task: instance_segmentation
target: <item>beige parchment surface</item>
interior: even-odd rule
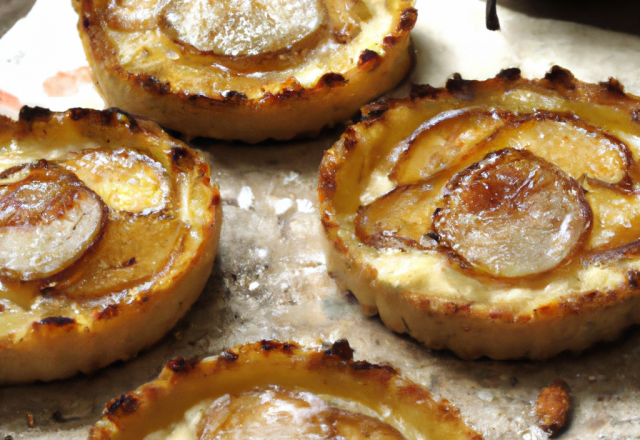
[[[314,141],[253,146],[233,145],[211,140],[197,140],[193,144],[207,155],[223,195],[224,219],[221,242],[213,273],[198,302],[172,332],[160,342],[129,362],[118,363],[94,374],[51,383],[0,387],[0,440],[10,435],[15,439],[84,439],[107,401],[153,378],[168,360],[179,355],[185,357],[210,355],[237,344],[271,337],[315,346],[348,337],[359,359],[393,364],[407,376],[431,390],[436,398],[448,398],[460,408],[466,421],[488,439],[545,439],[531,414],[532,404],[541,388],[560,378],[571,386],[574,406],[569,426],[562,439],[640,439],[640,332],[635,327],[616,343],[602,344],[578,356],[563,355],[546,362],[461,361],[448,352],[436,352],[422,347],[410,339],[390,332],[377,318],[366,318],[326,274],[317,208],[316,179],[322,153],[338,138],[343,128],[337,127]],[[494,33],[484,30],[484,2],[473,0],[418,0],[419,20],[413,34],[417,63],[409,81],[441,86],[454,71],[466,78],[486,78],[507,67],[519,66],[527,77],[540,76],[555,63],[571,69],[582,81],[601,81],[615,75],[631,93],[640,94],[640,38],[572,23],[535,18],[503,8],[499,10],[503,31]],[[41,105],[60,110],[79,105],[101,108],[102,103],[90,86],[84,86],[73,96],[52,99],[43,92],[42,82],[57,73],[87,66],[75,29],[75,18],[68,0],[38,0],[33,12],[0,40],[0,89],[18,98],[22,104]],[[26,416],[33,413],[37,427],[29,429]],[[0,112],[16,115],[0,101]],[[400,96],[407,91],[406,84],[393,93]]]

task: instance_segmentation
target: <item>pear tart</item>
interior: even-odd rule
[[[640,322],[640,179],[640,99],[626,94],[615,79],[597,85],[579,82],[568,71],[556,66],[541,80],[522,79],[518,69],[509,69],[486,81],[466,81],[456,74],[443,89],[414,85],[409,99],[375,103],[363,109],[363,121],[348,128],[342,138],[326,153],[320,169],[319,192],[323,225],[328,238],[328,269],[343,288],[353,291],[366,314],[379,314],[383,322],[396,332],[407,333],[433,349],[449,348],[463,358],[547,358],[565,350],[579,352],[595,342],[614,339],[629,325]]]
[[[255,143],[270,138],[281,140],[315,135],[325,126],[341,122],[356,114],[360,107],[394,86],[404,77],[410,67],[409,36],[417,17],[412,0],[254,0],[247,1],[171,0],[73,0],[79,16],[78,27],[97,88],[107,103],[150,118],[164,126],[191,136],[204,136]]]
[[[239,346],[225,351],[218,356],[198,362],[177,358],[168,363],[157,379],[109,402],[102,418],[90,431],[89,440],[174,440],[315,439],[374,440],[482,439],[479,435],[464,424],[457,409],[445,400],[435,402],[428,391],[405,379],[392,367],[353,360],[353,351],[346,340],[340,340],[324,351],[300,348],[297,344],[266,341]]]
[[[44,109],[24,107],[16,122],[0,116],[0,380],[2,384],[62,378],[81,372],[89,372],[115,361],[128,358],[156,341],[177,322],[199,295],[211,271],[220,230],[221,208],[219,190],[210,178],[208,165],[190,148],[168,136],[155,123],[134,118],[119,110],[100,111],[76,109],[57,114]]]

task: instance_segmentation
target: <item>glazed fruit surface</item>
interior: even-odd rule
[[[463,357],[547,357],[566,349],[581,350],[597,339],[609,339],[640,318],[629,309],[629,301],[635,301],[639,261],[633,258],[640,246],[640,204],[638,170],[640,101],[625,94],[615,79],[599,85],[581,83],[567,71],[556,67],[542,80],[525,80],[512,68],[487,81],[467,81],[455,76],[443,90],[417,85],[408,100],[377,103],[363,109],[365,121],[353,126],[325,156],[320,173],[319,191],[332,271],[344,287],[353,291],[368,314],[380,311],[383,321],[396,331],[407,332],[435,348],[450,347]],[[474,335],[512,331],[512,341],[473,343]],[[451,324],[433,333],[419,317],[431,313]],[[536,327],[546,322],[556,335],[536,335]],[[598,330],[589,329],[595,321]]]

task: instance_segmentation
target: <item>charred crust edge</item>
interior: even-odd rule
[[[111,415],[116,415],[117,413],[124,414],[131,414],[135,412],[140,405],[140,401],[131,393],[127,394],[124,394],[119,397],[112,400],[108,403],[103,413],[108,416]]]
[[[330,356],[334,355],[340,357],[340,358],[348,361],[353,360],[353,355],[354,351],[351,347],[347,339],[340,339],[335,341],[331,347],[325,351],[325,355]]]
[[[73,318],[65,317],[58,317],[52,316],[54,317],[46,317],[36,323],[42,325],[49,325],[57,327],[62,327],[68,325],[74,324],[77,322]]]
[[[196,366],[198,362],[194,359],[185,359],[182,357],[178,356],[167,363],[166,367],[175,373],[184,375],[188,373],[193,370]]]

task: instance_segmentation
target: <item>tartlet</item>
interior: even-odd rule
[[[188,146],[170,137],[154,123],[114,109],[103,111],[77,109],[56,113],[44,109],[23,107],[18,122],[0,116],[0,384],[64,378],[79,372],[90,372],[117,360],[129,358],[156,341],[176,323],[198,297],[212,269],[221,226],[221,201],[217,185],[211,180],[208,164]]]
[[[394,86],[404,77],[410,67],[409,36],[417,17],[412,0],[291,0],[211,3],[201,0],[121,0],[73,0],[79,16],[78,27],[96,86],[108,105],[153,119],[161,125],[190,136],[203,136],[255,143],[270,138],[280,140],[316,135],[323,127],[344,121],[354,115],[360,107]]]
[[[333,344],[328,350],[304,349],[293,343],[263,341],[228,349],[216,357],[197,362],[177,358],[169,362],[157,379],[109,402],[101,419],[90,430],[89,440],[164,439],[200,440],[213,439],[273,438],[422,439],[481,439],[479,435],[465,425],[455,407],[445,400],[435,402],[428,391],[403,378],[392,367],[353,360],[353,352],[345,339]]]
[[[366,314],[379,314],[383,322],[395,332],[407,333],[433,349],[448,348],[463,358],[544,359],[566,350],[579,352],[597,341],[613,340],[629,325],[640,322],[640,259],[640,185],[637,162],[640,154],[640,100],[627,94],[615,79],[597,85],[577,81],[569,71],[556,66],[541,80],[522,79],[519,69],[508,69],[487,81],[468,81],[455,74],[444,89],[415,85],[409,98],[371,104],[363,109],[363,121],[347,129],[341,139],[326,153],[320,168],[319,187],[320,209],[327,238],[327,267],[342,287],[353,292]]]

